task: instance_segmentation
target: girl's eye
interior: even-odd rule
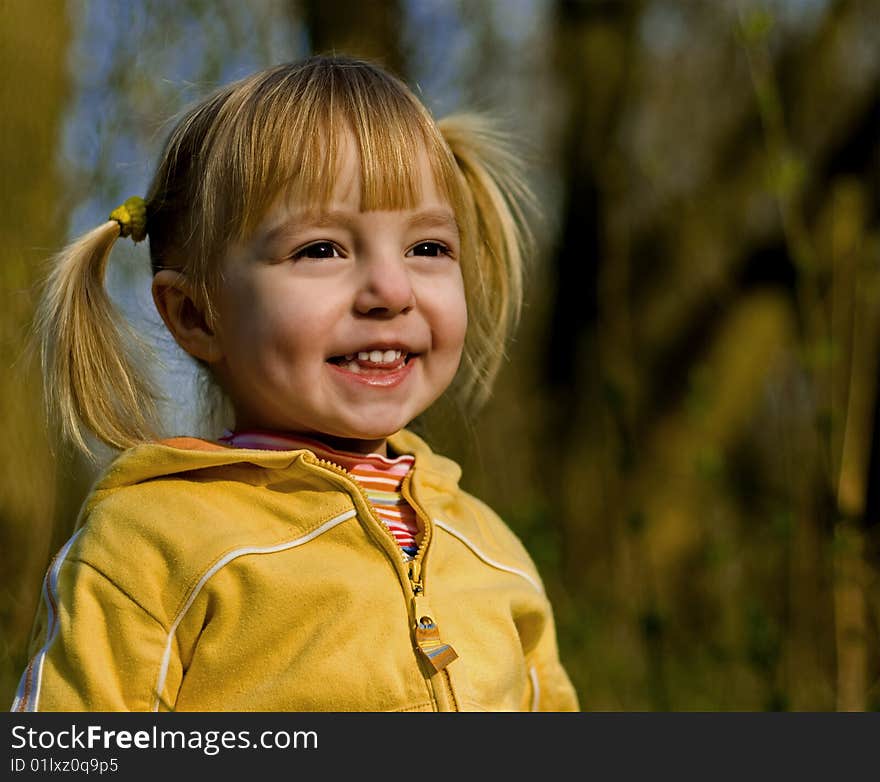
[[[438,242],[429,241],[420,243],[416,245],[405,254],[408,256],[431,256],[435,257],[450,254],[450,249],[445,245]]]
[[[341,257],[340,253],[331,242],[323,241],[311,244],[295,252],[292,257],[295,259],[300,259],[304,258],[317,259]]]

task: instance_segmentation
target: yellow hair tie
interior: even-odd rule
[[[131,236],[134,242],[139,242],[145,239],[147,234],[146,203],[144,199],[137,196],[129,197],[125,202],[110,213],[109,219],[119,223],[121,237]]]

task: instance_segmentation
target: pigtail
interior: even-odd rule
[[[520,160],[514,153],[508,139],[480,115],[462,114],[444,118],[438,125],[454,156],[465,183],[466,213],[463,228],[463,272],[468,299],[469,323],[463,360],[466,370],[462,380],[464,396],[478,407],[488,399],[495,378],[505,355],[506,344],[520,317],[522,301],[525,258],[532,252],[533,240],[526,220],[526,210],[535,208],[534,197],[525,181]],[[475,262],[467,262],[468,253]]]
[[[122,449],[154,437],[152,424],[156,397],[149,382],[141,376],[130,357],[131,334],[125,334],[119,329],[123,322],[104,286],[105,270],[111,250],[120,232],[120,223],[111,220],[81,237],[56,255],[37,311],[36,328],[40,346],[46,401],[50,416],[57,418],[63,436],[89,455],[94,455],[84,436],[84,429],[90,430],[99,440],[112,447]]]

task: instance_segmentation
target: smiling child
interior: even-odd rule
[[[372,64],[343,57],[316,57],[260,72],[215,92],[188,112],[171,134],[146,199],[130,198],[109,220],[59,253],[40,308],[47,388],[67,436],[84,447],[86,431],[121,451],[86,498],[75,532],[49,566],[32,655],[12,707],[16,710],[292,711],[577,710],[577,698],[558,656],[552,611],[535,566],[518,539],[493,511],[459,487],[460,470],[405,427],[448,390],[478,402],[487,398],[519,307],[524,229],[516,161],[483,119],[462,115],[436,123],[404,83]],[[108,256],[119,235],[149,240],[155,305],[176,342],[208,371],[235,411],[229,431],[213,440],[182,436],[161,440],[151,411],[155,398],[128,353],[102,279]]]

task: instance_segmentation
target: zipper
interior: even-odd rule
[[[426,599],[422,564],[433,532],[433,526],[429,518],[413,499],[410,490],[411,472],[405,476],[401,488],[401,494],[414,510],[422,526],[421,540],[413,559],[408,559],[388,528],[374,511],[365,490],[343,468],[308,451],[303,456],[304,461],[330,471],[349,490],[353,487],[360,498],[369,517],[383,529],[382,546],[387,553],[390,544],[395,550],[395,565],[402,564],[398,571],[405,570],[406,576],[400,581],[408,586],[411,606],[411,636],[416,652],[431,672],[426,676],[438,711],[453,711],[458,710],[447,667],[458,655],[451,646],[442,641],[431,609]]]
[[[429,518],[414,499],[411,492],[411,481],[412,473],[408,473],[404,478],[401,488],[401,494],[414,510],[422,525],[423,535],[417,553],[409,565],[409,574],[412,596],[413,615],[415,626],[415,642],[433,671],[430,678],[438,711],[457,711],[458,709],[447,666],[459,656],[452,647],[442,641],[432,612],[426,600],[422,569],[423,557],[433,531],[433,526]]]
[[[458,657],[454,649],[442,640],[431,609],[424,595],[424,588],[420,576],[420,564],[414,561],[411,565],[409,573],[412,595],[412,606],[414,621],[414,642],[431,672],[429,678],[433,691],[435,703],[439,711],[454,711],[458,710],[447,666]]]

